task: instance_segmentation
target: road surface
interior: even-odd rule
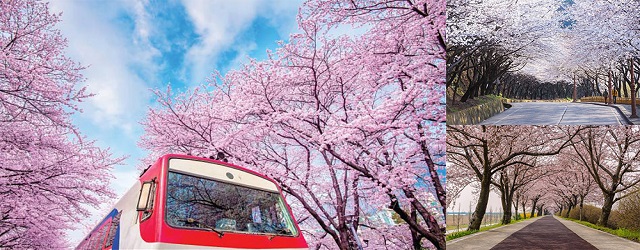
[[[576,249],[593,250],[597,249],[604,250],[635,250],[640,249],[640,244],[569,221],[551,216],[545,216],[502,227],[464,237],[447,242],[447,250],[488,249],[496,250],[519,249],[541,249],[568,250]]]
[[[628,125],[627,121],[620,114],[615,108],[609,106],[583,103],[571,103],[567,102],[563,103],[555,102],[523,102],[521,103],[511,103],[512,107],[480,123],[480,125]]]

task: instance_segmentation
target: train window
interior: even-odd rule
[[[111,222],[111,226],[107,237],[107,241],[105,245],[105,247],[109,247],[112,246],[116,236],[117,231],[119,224],[122,211],[119,211],[114,217]]]
[[[171,226],[181,228],[190,228],[199,229],[214,228],[220,231],[229,231],[245,233],[293,236],[298,234],[280,194],[276,192],[255,189],[205,178],[169,171],[167,184],[166,217],[167,223]]]
[[[153,211],[153,207],[154,203],[156,185],[155,182],[155,177],[152,181],[144,182],[141,188],[140,194],[137,206],[137,211],[143,211],[142,216],[140,221],[142,222],[150,217]]]
[[[137,211],[146,211],[150,209],[151,207],[151,199],[153,186],[154,182],[152,181],[147,181],[149,182],[144,182],[141,187],[137,207]]]

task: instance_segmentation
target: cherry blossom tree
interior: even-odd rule
[[[552,0],[538,1],[488,0],[477,1],[464,0],[447,1],[448,10],[447,29],[448,34],[447,47],[447,87],[451,93],[449,97],[454,103],[459,90],[463,93],[459,101],[464,102],[477,96],[489,94],[498,94],[498,80],[508,72],[517,71],[537,56],[543,54],[549,47],[547,42],[557,33],[558,26],[558,17],[554,11],[559,5],[559,1]]]
[[[517,191],[516,191],[514,195],[514,200],[513,200],[515,211],[515,219],[525,219],[527,218],[526,213],[526,206],[528,203],[527,189],[521,189]],[[520,217],[519,213],[519,209],[518,211],[520,205],[522,205],[522,209],[524,216]]]
[[[602,197],[595,194],[598,192],[594,192],[597,188],[594,180],[588,172],[584,171],[581,161],[570,152],[564,152],[556,156],[557,164],[553,166],[553,174],[545,178],[545,183],[550,184],[547,189],[549,193],[553,193],[561,199],[572,202],[574,207],[579,205],[579,219],[582,220],[584,203],[585,201],[599,199]],[[569,206],[569,210],[573,207],[571,206]]]
[[[114,159],[107,150],[96,147],[93,142],[82,136],[70,121],[70,114],[79,111],[77,104],[90,96],[79,84],[83,79],[80,73],[82,67],[63,55],[63,51],[66,46],[66,41],[55,27],[60,20],[60,14],[49,13],[47,4],[39,1],[26,0],[0,1],[0,61],[3,65],[0,72],[0,201],[0,248],[33,249],[69,247],[64,239],[65,231],[76,227],[81,219],[89,215],[89,208],[96,207],[114,194],[108,188],[111,167],[120,162],[120,158]]]
[[[511,223],[512,213],[512,207],[518,205],[516,201],[514,201],[514,196],[516,192],[550,173],[544,167],[538,166],[539,162],[544,160],[540,158],[524,159],[528,157],[523,156],[516,160],[520,163],[515,164],[511,167],[502,169],[497,174],[497,178],[491,182],[500,193],[503,212],[502,224],[507,224]]]
[[[601,216],[597,223],[600,225],[607,225],[610,213],[614,204],[631,193],[627,192],[640,182],[640,163],[636,160],[640,153],[640,140],[638,129],[632,126],[623,126],[617,127],[601,126],[599,127],[590,127],[582,133],[575,137],[571,147],[573,150],[571,154],[590,175],[602,193],[604,199]]]
[[[481,224],[482,219],[485,214],[492,182],[498,183],[498,174],[505,170],[509,171],[518,165],[531,165],[530,157],[554,156],[570,144],[570,140],[579,130],[568,126],[565,131],[557,127],[513,126],[482,126],[447,126],[447,151],[449,164],[448,169],[465,168],[474,174],[468,176],[480,184],[479,199],[470,221],[469,230],[478,230]]]
[[[565,70],[580,78],[596,80],[596,86],[600,76],[604,77],[603,86],[607,93],[607,100],[611,100],[612,89],[616,89],[620,96],[630,96],[635,104],[636,89],[635,82],[636,76],[630,77],[628,70],[633,67],[633,61],[638,59],[640,49],[640,42],[638,38],[638,30],[629,23],[638,23],[640,19],[634,10],[640,7],[637,1],[605,1],[596,0],[592,1],[576,1],[565,6],[565,12],[568,28],[563,30],[567,51],[562,61],[565,66]],[[635,105],[633,105],[632,115],[636,115]]]
[[[628,70],[639,57],[640,41],[637,27],[629,24],[637,24],[640,19],[635,11],[640,6],[638,1],[617,1],[595,0],[567,1],[537,1],[487,0],[478,1],[462,0],[447,1],[449,11],[447,28],[449,37],[447,47],[447,85],[451,101],[458,101],[455,96],[461,94],[459,101],[463,102],[476,96],[490,94],[507,95],[516,88],[523,92],[515,98],[540,98],[536,88],[520,87],[518,81],[505,82],[503,77],[512,72],[528,75],[542,82],[562,82],[571,83],[572,88],[567,96],[566,88],[560,91],[564,97],[573,96],[575,101],[579,96],[600,95],[607,91],[609,101],[613,88],[622,96],[628,96],[635,100],[636,92],[635,79]]]
[[[444,248],[444,220],[446,194],[437,162],[442,162],[444,127],[444,61],[444,1],[388,1],[380,3],[365,1],[336,1],[308,1],[301,9],[299,20],[300,34],[294,34],[264,61],[252,61],[222,76],[214,73],[211,84],[180,94],[156,91],[160,107],[151,109],[144,123],[146,133],[139,144],[155,153],[178,152],[223,158],[265,173],[277,181],[287,195],[313,248],[354,249],[360,239],[366,239],[370,246],[396,248]],[[333,28],[344,24],[360,25],[367,32],[357,37],[327,35]],[[375,221],[385,212],[398,215],[401,224],[386,224]]]

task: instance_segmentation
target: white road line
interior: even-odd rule
[[[614,114],[614,116],[618,122],[619,125],[623,125],[626,124],[621,121],[619,115],[620,117],[620,112],[617,111],[615,107],[611,107],[611,112],[615,113]]]
[[[524,107],[524,105],[517,105],[520,106],[518,109],[513,111],[506,115],[502,118],[492,124],[487,124],[490,125],[494,125],[499,123],[503,120],[514,114],[518,111]],[[512,104],[511,103],[512,107],[512,108],[508,109],[510,110],[514,109],[514,105]]]
[[[566,104],[563,112],[558,123],[555,125],[559,125],[561,124],[564,117],[568,109],[568,103],[567,106]]]

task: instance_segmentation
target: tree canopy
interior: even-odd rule
[[[286,194],[312,248],[319,249],[355,249],[358,236],[370,246],[396,248],[444,248],[444,218],[446,195],[440,163],[444,162],[444,135],[445,107],[443,95],[445,66],[444,61],[445,3],[439,0],[373,2],[369,1],[313,0],[305,3],[299,14],[300,33],[294,34],[265,60],[252,60],[240,68],[221,75],[214,72],[211,83],[183,93],[156,91],[160,107],[150,109],[145,122],[145,134],[139,144],[154,153],[179,152],[203,156],[216,156],[221,152],[228,160],[267,174],[278,182]],[[332,35],[328,33],[341,25],[353,25],[366,31],[360,36]],[[390,219],[393,213],[399,216],[401,223],[381,223],[382,218]]]

